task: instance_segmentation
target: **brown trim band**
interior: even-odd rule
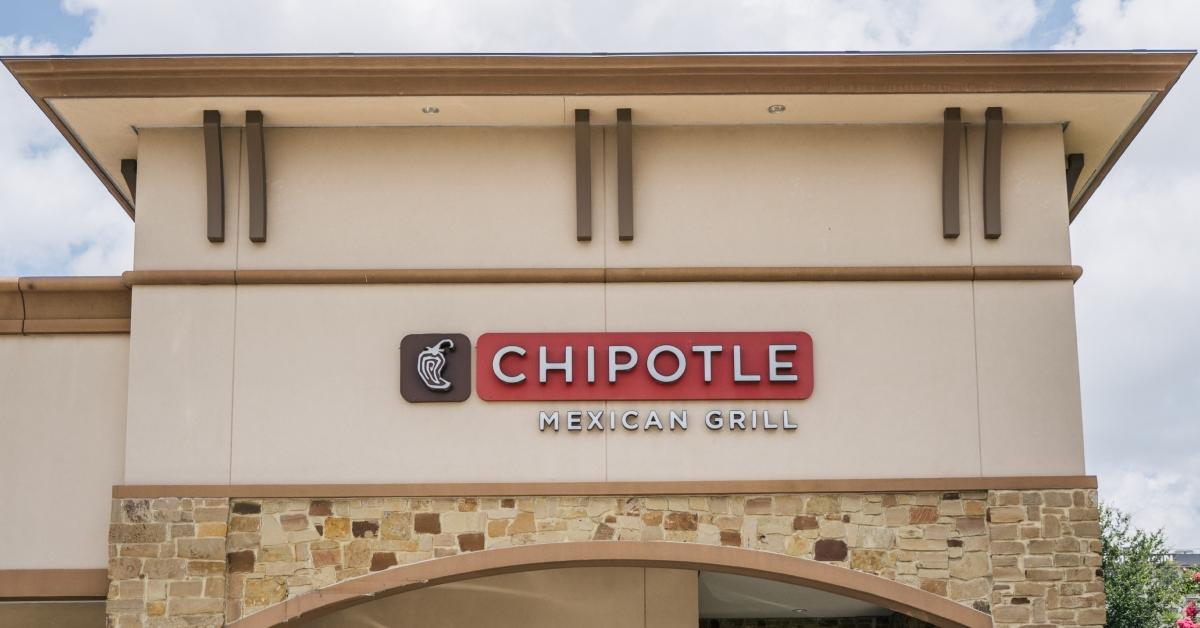
[[[575,567],[627,566],[702,570],[743,575],[808,587],[869,602],[944,628],[992,628],[992,616],[941,596],[874,575],[821,562],[758,550],[687,543],[630,541],[587,541],[554,543],[485,550],[414,563],[347,580],[298,596],[229,624],[230,628],[265,628],[279,625],[296,618],[317,616],[390,595],[441,584],[506,573]]]
[[[535,95],[879,93],[1115,92],[1164,90],[1195,56],[1192,51],[1112,51],[1108,52],[1019,52],[807,54],[803,53],[742,54],[388,55],[258,55],[7,57],[0,59],[34,98],[253,96]]]
[[[97,599],[102,600],[107,597],[108,581],[107,569],[34,569],[0,570],[0,600],[80,600]]]
[[[61,334],[130,333],[131,291],[119,277],[27,277],[16,279],[0,279],[0,334]]]
[[[1017,476],[944,478],[689,481],[481,483],[339,484],[124,485],[113,485],[112,494],[113,499],[173,497],[220,498],[409,497],[588,496],[629,495],[712,495],[810,493],[868,493],[1009,490],[1096,489],[1098,485],[1096,476]]]
[[[121,280],[128,286],[181,285],[320,285],[343,284],[487,284],[510,283],[660,283],[695,282],[936,281],[1009,280],[1077,280],[1082,274],[1082,267],[1069,265],[1032,265],[1028,266],[891,266],[869,267],[711,267],[444,269],[224,270],[162,270],[126,271]]]

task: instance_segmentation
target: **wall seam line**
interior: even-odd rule
[[[236,282],[236,277],[240,262],[240,252],[241,242],[240,238],[241,206],[241,176],[246,137],[243,130],[239,130],[236,188],[237,192],[236,209],[234,224],[234,243],[235,255],[234,262],[233,311],[231,342],[230,396],[229,407],[229,434],[227,482],[232,485],[232,477],[234,438],[234,418],[236,387],[236,367],[238,306],[239,288]]]
[[[642,568],[643,586],[643,600],[642,604],[643,610],[643,620],[642,624],[643,628],[648,628],[648,609],[647,611],[648,597],[647,591],[648,585],[647,580],[649,575],[648,572],[648,568],[644,567]]]
[[[607,289],[609,284],[607,274],[607,252],[609,244],[607,230],[609,210],[607,192],[609,171],[607,167],[608,129],[601,127],[601,157],[600,162],[603,174],[601,189],[603,216],[601,221],[602,255],[601,266],[603,270],[602,293],[602,321],[603,331],[608,332],[608,296]],[[604,431],[604,453],[603,476],[605,482],[609,481],[609,433]],[[609,400],[604,400],[604,407],[605,413],[609,413]]]
[[[977,310],[977,279],[974,275],[979,271],[974,270],[972,279],[970,283],[971,293],[971,308],[972,340],[974,375],[976,390],[977,454],[979,474],[982,478],[984,472],[982,440],[983,432],[981,390],[979,368],[978,321]],[[963,134],[963,155],[967,165],[963,169],[966,180],[967,200],[966,207],[968,236],[969,260],[972,269],[976,269],[976,260],[974,256],[974,231],[973,224],[974,210],[971,183],[969,126]]]

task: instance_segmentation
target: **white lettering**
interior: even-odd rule
[[[712,354],[719,353],[723,350],[721,346],[717,345],[698,345],[692,347],[692,351],[696,353],[702,353],[704,356],[704,381],[707,383],[712,381]]]
[[[670,412],[670,429],[674,431],[677,425],[683,430],[688,430],[687,417],[687,411],[683,409],[682,413],[678,413],[672,409]]]
[[[595,347],[591,345],[586,347],[587,369],[587,383],[595,383]]]
[[[721,412],[718,410],[713,410],[706,413],[705,418],[705,424],[708,429],[713,430],[720,430],[723,426],[723,421]]]
[[[560,362],[548,362],[546,346],[539,346],[539,382],[543,384],[547,382],[548,371],[555,370],[560,370],[564,372],[566,383],[572,383],[573,379],[572,346],[565,347],[565,354],[564,361]]]
[[[790,423],[789,418],[789,411],[785,409],[783,412],[783,428],[786,430],[793,430],[798,429],[798,426]]]
[[[764,429],[777,429],[779,426],[770,422],[769,410],[763,410],[763,425]]]
[[[742,370],[741,345],[733,345],[733,352],[734,376],[734,382],[756,382],[761,381],[761,376],[753,374],[744,374]],[[731,420],[732,422],[732,413]]]
[[[588,410],[587,413],[589,420],[587,431],[590,431],[594,429],[602,431],[604,428],[601,420],[603,416],[603,410],[595,411]]]
[[[566,413],[567,421],[567,431],[582,431],[582,426],[581,422],[582,418],[582,412],[577,410],[573,410]]]
[[[544,411],[539,411],[539,431],[545,431],[546,427],[549,426],[555,431],[559,431],[559,413],[556,411],[549,415]]]
[[[736,429],[746,430],[745,421],[745,411],[733,410],[729,412],[729,427],[731,430]]]
[[[635,349],[629,346],[619,345],[614,345],[609,347],[608,354],[608,381],[615,384],[618,371],[628,371],[633,369],[637,362],[637,353]],[[616,357],[618,353],[623,354],[629,358],[627,362],[618,363]]]
[[[664,427],[660,418],[655,410],[651,410],[647,418],[644,429],[648,430],[652,426],[662,431]]]
[[[779,372],[782,370],[790,370],[793,366],[792,361],[782,361],[778,359],[778,353],[794,353],[797,349],[797,345],[793,344],[783,345],[775,345],[769,345],[769,381],[776,382],[793,382],[798,381],[798,375]]]
[[[636,411],[631,410],[623,413],[621,417],[621,425],[627,430],[637,430],[639,427],[637,423],[629,423],[627,419],[632,418],[636,419],[640,414]]]
[[[502,359],[509,353],[524,357],[526,350],[518,346],[508,345],[497,351],[493,357],[492,364],[494,375],[501,381],[508,384],[516,384],[525,380],[526,376],[522,373],[515,375],[509,375],[504,372],[501,366]]]
[[[671,345],[661,345],[656,347],[648,354],[647,359],[646,366],[652,378],[661,383],[671,383],[676,381],[681,378],[686,369],[686,358],[682,351]],[[677,363],[677,369],[671,374],[665,376],[658,371],[656,364],[656,359],[663,353],[669,353],[676,357]]]

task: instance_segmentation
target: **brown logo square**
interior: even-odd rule
[[[408,334],[402,340],[400,349],[401,361],[400,375],[401,381],[401,393],[405,400],[414,403],[441,402],[462,402],[471,395],[471,359],[472,347],[470,339],[462,334],[443,333]]]

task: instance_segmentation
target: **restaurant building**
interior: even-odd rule
[[[1076,339],[1069,226],[1192,58],[1192,51],[1076,53],[615,55],[11,57],[2,61],[136,223],[134,269],[118,277],[30,277],[0,281],[0,626],[379,626],[916,627],[1101,626],[1105,621],[1095,478],[1085,474]]]

